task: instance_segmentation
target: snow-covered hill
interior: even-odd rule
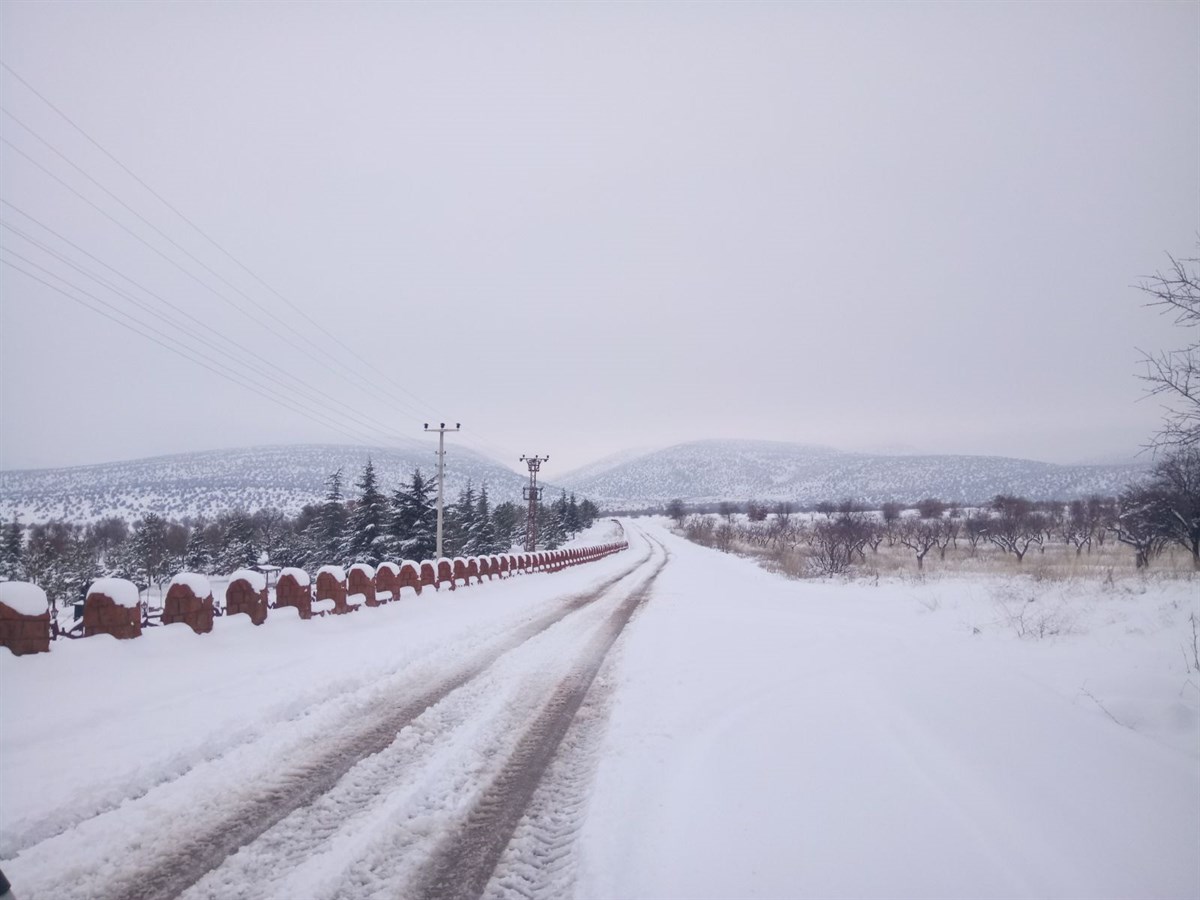
[[[562,487],[611,509],[634,509],[660,505],[676,497],[692,502],[728,500],[791,500],[803,504],[849,497],[873,503],[888,500],[912,502],[928,495],[973,503],[1006,491],[1036,498],[1069,499],[1093,493],[1114,494],[1140,473],[1140,467],[1129,465],[1067,466],[1001,457],[932,455],[896,456],[848,453],[825,447],[763,441],[698,441],[630,457],[620,453],[547,483],[548,496]],[[342,467],[345,494],[349,499],[368,456],[372,457],[384,488],[390,490],[419,466],[429,476],[437,469],[433,442],[417,442],[394,449],[330,445],[295,445],[206,452],[69,468],[0,472],[0,522],[19,514],[25,524],[60,518],[83,523],[116,514],[132,521],[151,511],[171,518],[214,516],[226,510],[274,506],[291,514],[323,496],[328,474]],[[447,495],[453,498],[470,477],[476,486],[486,482],[493,502],[520,501],[524,476],[461,446],[447,447]]]
[[[354,485],[370,455],[384,489],[389,491],[419,466],[428,477],[436,473],[436,442],[432,440],[394,448],[317,445],[278,446],[205,452],[78,467],[0,472],[0,520],[8,521],[17,513],[25,524],[60,518],[83,523],[114,514],[132,521],[151,511],[170,518],[211,516],[240,507],[249,511],[273,506],[292,514],[324,495],[327,476],[341,467],[346,498],[356,496]],[[520,500],[523,476],[461,446],[447,446],[446,491],[452,499],[469,478],[478,486],[486,482],[492,501]]]
[[[676,497],[692,502],[756,499],[764,501],[791,500],[802,504],[849,498],[872,502],[892,500],[910,503],[927,496],[970,502],[985,500],[999,493],[1016,493],[1036,499],[1071,499],[1093,493],[1114,494],[1143,470],[1138,465],[1060,465],[1005,457],[946,455],[878,455],[843,452],[825,447],[776,442],[720,440],[683,443],[600,469],[595,468],[558,479],[563,486],[610,508],[637,508],[664,503]]]

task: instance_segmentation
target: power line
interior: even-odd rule
[[[149,242],[142,236],[83,194],[4,137],[0,136],[0,143],[5,144],[51,178],[134,238],[215,296],[262,328],[301,353],[309,352],[282,334],[269,323],[258,318],[206,282],[201,278]],[[305,338],[316,350],[313,359],[331,371],[324,348],[309,339]],[[257,308],[262,309],[261,305],[254,303]],[[416,414],[410,409],[410,414]]]
[[[201,358],[196,357],[153,336],[144,332],[111,314],[99,309],[67,291],[6,259],[0,259],[0,263],[6,265],[78,304],[153,342],[161,347],[194,363],[241,387],[246,388],[291,411],[307,416],[308,412],[285,398],[273,396],[223,370],[210,365]],[[362,433],[354,433],[331,422],[325,422],[328,426],[357,442],[370,441],[370,437]],[[69,286],[106,307],[112,305],[73,285]],[[7,248],[2,248],[6,252],[19,258],[24,258]]]
[[[287,390],[305,394],[304,399],[327,411],[358,422],[383,434],[389,434],[395,439],[404,439],[401,434],[387,427],[382,427],[371,418],[350,407],[342,408],[337,398],[282,369],[278,370],[284,377],[257,362],[257,352],[220,332],[174,304],[73,244],[78,249],[136,287],[223,341],[219,343],[194,332],[188,332],[176,321],[122,290],[109,281],[72,261],[5,220],[0,219],[0,225],[12,232],[69,267],[193,339],[205,344],[232,361],[235,366],[244,366]],[[56,232],[39,222],[39,226],[61,238]],[[238,356],[228,347],[239,349],[246,356]],[[0,203],[4,203],[21,212],[18,208],[0,199]],[[285,378],[295,382],[300,388],[286,382]]]
[[[296,305],[290,300],[273,287],[248,266],[230,252],[195,222],[159,193],[129,168],[123,163],[87,131],[62,110],[39,91],[16,71],[13,67],[7,64],[4,60],[0,60],[0,65],[9,73],[21,83],[40,100],[57,114],[88,141],[92,145],[111,161],[126,174],[141,186],[163,205],[191,227],[194,231],[207,241],[243,271],[250,276],[272,294],[273,294],[292,310],[297,313],[324,336],[329,337],[331,341],[335,343],[348,353],[353,360],[375,372],[386,379],[398,389],[431,412],[433,409],[432,405],[399,383],[386,372],[374,364],[369,360],[362,360],[357,357],[352,348],[347,347],[345,343],[335,334],[322,328],[304,309]],[[85,173],[83,169],[77,166],[45,139],[40,136],[31,128],[6,109],[5,112],[11,118],[41,141],[72,166],[77,169],[103,190],[132,212],[153,228],[166,239],[181,250],[184,250],[181,246],[147,221],[129,206],[110,192],[89,175]],[[474,440],[489,449],[495,454],[502,458],[512,456],[511,452],[503,451],[488,443],[484,436],[480,433],[478,438]],[[389,398],[389,400],[396,401],[395,395],[390,395],[378,388],[374,388],[381,395]],[[249,300],[254,301],[238,288],[233,288]],[[300,335],[300,332],[295,330],[289,323],[283,323],[288,324],[288,328],[296,334]],[[185,250],[189,258],[197,259]],[[230,283],[217,275],[225,283]],[[205,269],[212,271],[208,266],[204,266]],[[205,265],[196,260],[197,264]],[[349,372],[349,367],[343,365]],[[404,406],[403,401],[400,406]],[[233,287],[231,283],[229,287]]]

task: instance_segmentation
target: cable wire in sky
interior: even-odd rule
[[[2,67],[145,190],[237,266],[327,338],[342,348],[350,359],[374,372],[430,412],[439,415],[434,406],[399,383],[387,372],[368,360],[362,359],[333,332],[324,328],[305,311],[277,290],[230,252],[117,158],[61,109],[39,91],[4,61],[0,60]],[[5,109],[6,114],[132,213],[194,261],[260,309],[267,312],[260,304],[202,262],[133,209],[13,114]],[[164,254],[91,202],[24,153],[17,151],[105,215],[166,259]],[[340,359],[343,367],[364,382],[368,389],[403,408],[409,404],[382,388],[372,380],[363,379]],[[501,457],[515,456],[511,451],[501,450],[489,444],[478,430],[473,429],[475,440]],[[287,328],[309,343],[314,344],[284,319],[279,319]],[[206,284],[207,288],[228,302],[232,303]],[[185,272],[183,268],[172,260],[168,260]],[[270,326],[256,323],[271,330]]]
[[[182,337],[201,341],[229,359],[233,365],[250,367],[264,377],[279,384],[285,389],[305,394],[308,401],[336,414],[356,419],[372,428],[401,440],[412,439],[389,428],[382,428],[372,417],[344,404],[338,399],[279,366],[272,367],[259,362],[259,352],[226,335],[69,241],[5,199],[0,197],[0,203],[16,211],[50,233],[69,244],[119,277],[219,339],[219,343],[198,334],[148,304],[123,291],[112,283],[49,247],[10,222],[0,219],[0,225],[57,260],[143,310],[161,319],[181,333]],[[241,355],[233,352],[231,348],[241,351]]]

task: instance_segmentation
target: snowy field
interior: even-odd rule
[[[279,610],[258,630],[241,616],[218,620],[210,636],[169,625],[128,643],[100,637],[56,644],[51,654],[17,659],[0,649],[0,864],[20,898],[250,897],[1197,897],[1200,890],[1200,687],[1190,615],[1199,613],[1198,580],[1050,581],[993,577],[859,583],[791,581],[673,536],[658,522],[626,521],[630,549],[594,564],[418,597],[346,616],[302,622]]]

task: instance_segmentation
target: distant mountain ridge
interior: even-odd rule
[[[885,455],[843,452],[829,447],[767,441],[713,440],[686,443],[633,456],[627,453],[613,455],[546,484],[548,498],[564,488],[610,509],[643,509],[662,505],[676,497],[692,503],[726,500],[792,501],[802,504],[851,498],[873,504],[891,500],[910,503],[930,495],[966,503],[984,501],[999,493],[1016,493],[1036,499],[1072,499],[1094,493],[1113,495],[1146,469],[1137,465],[1061,465],[1003,457],[950,455]],[[290,514],[323,497],[329,473],[342,468],[344,497],[356,496],[355,483],[369,455],[387,492],[419,466],[428,476],[437,470],[433,443],[415,442],[385,449],[334,445],[278,446],[202,452],[70,468],[0,471],[0,522],[18,515],[25,524],[58,518],[82,523],[117,514],[131,522],[151,512],[171,518],[213,517],[226,510],[276,507]],[[486,483],[493,503],[520,499],[527,478],[463,446],[448,447],[446,491],[452,500],[469,479],[477,486]]]
[[[151,512],[171,518],[209,517],[238,508],[253,511],[262,507],[276,507],[290,514],[324,497],[327,477],[341,467],[344,497],[352,498],[358,493],[354,486],[369,456],[373,460],[382,488],[389,492],[418,467],[429,477],[436,473],[436,444],[416,442],[396,447],[366,447],[331,445],[274,446],[200,452],[86,466],[52,469],[0,471],[0,516],[6,522],[18,513],[25,524],[57,518],[84,523],[115,514],[131,521]],[[446,492],[452,500],[469,479],[478,487],[486,482],[492,503],[520,499],[525,477],[465,447],[448,447],[446,462]]]
[[[663,504],[676,497],[692,503],[726,500],[790,500],[802,504],[850,498],[870,503],[893,501],[910,503],[929,496],[970,503],[987,500],[999,493],[1015,493],[1035,499],[1073,499],[1095,493],[1113,495],[1145,470],[1141,465],[1062,465],[997,456],[938,455],[885,455],[844,452],[826,447],[767,441],[713,440],[683,443],[610,466],[560,478],[560,486],[586,496],[605,507],[634,509]]]

